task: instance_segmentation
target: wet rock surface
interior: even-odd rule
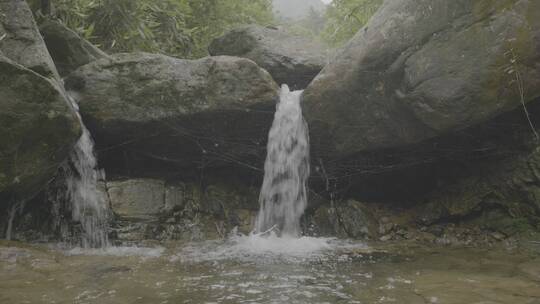
[[[63,91],[56,83],[0,55],[0,197],[2,201],[0,205],[6,205],[8,200],[21,201],[30,198],[45,187],[48,182],[54,175],[58,167],[66,158],[71,147],[77,139],[80,133],[79,124],[70,107]]]
[[[320,236],[337,236],[341,238],[348,238],[360,240],[376,240],[379,234],[378,227],[378,222],[368,205],[354,200],[347,200],[349,201],[334,203],[334,207],[325,205],[318,208],[311,214],[307,216],[305,232],[309,235]]]
[[[311,190],[303,228],[306,235],[439,245],[517,248],[526,245],[535,248],[540,228],[540,160],[537,142],[532,142],[536,120],[540,115],[538,98],[540,84],[538,3],[531,0],[491,1],[428,1],[388,0],[370,23],[340,53],[311,84],[304,95],[304,110],[310,123],[313,147]],[[62,75],[70,74],[66,83],[80,105],[82,115],[97,143],[100,167],[105,169],[110,181],[101,181],[116,216],[110,234],[117,244],[124,242],[223,239],[233,230],[249,234],[258,208],[257,192],[260,182],[266,142],[278,92],[277,82],[303,88],[320,71],[326,59],[320,47],[276,29],[251,26],[233,31],[215,40],[209,50],[213,54],[235,55],[186,60],[145,53],[108,56],[60,24],[49,20],[40,27],[48,47]],[[0,1],[0,55],[0,203],[37,194],[52,177],[80,132],[60,84],[50,80],[57,79],[56,70],[23,1]],[[59,186],[53,191],[46,190],[31,204],[1,209],[0,232],[4,234],[12,212],[17,212],[14,223],[18,240],[51,241],[80,230],[59,198],[65,190]],[[520,86],[526,93],[521,101]],[[530,113],[531,123],[523,117]],[[240,183],[232,186],[222,181]]]
[[[478,226],[501,234],[508,237],[527,231],[538,229],[540,209],[538,205],[539,182],[538,167],[540,163],[538,147],[530,152],[498,162],[498,166],[485,165],[478,168],[478,174],[462,179],[455,183],[441,189],[434,190],[426,199],[428,203],[417,207],[416,212],[418,223],[429,224],[451,222],[468,221]]]
[[[58,166],[66,159],[70,149],[80,135],[80,126],[63,88],[57,71],[26,2],[22,1],[2,0],[0,4],[0,206],[4,215],[0,221],[6,223],[10,214],[6,209],[10,207],[12,212],[21,208],[22,204],[42,190],[53,177]],[[4,225],[0,230],[7,230]]]
[[[224,238],[234,229],[247,235],[251,230],[255,215],[258,208],[257,190],[243,187],[238,188],[224,185],[210,185],[202,189],[197,185],[190,183],[174,182],[152,179],[129,179],[125,180],[107,182],[107,187],[112,209],[116,216],[113,233],[118,241],[138,241],[147,239],[168,240],[203,240]]]

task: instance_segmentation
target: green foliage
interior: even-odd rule
[[[198,46],[195,50],[195,56],[201,56],[207,53],[207,47],[210,43],[212,39],[221,35],[225,32],[240,25],[251,24],[270,25],[273,23],[272,0],[203,0],[187,0],[193,12],[188,23],[189,28],[193,30],[192,37],[195,45]]]
[[[384,0],[334,0],[328,7],[326,13],[326,22],[324,30],[322,34],[323,40],[332,46],[341,46],[351,38],[365,25],[380,6]]]
[[[363,27],[382,4],[383,0],[335,0],[328,5],[326,11],[320,12],[313,10],[302,20],[282,20],[281,24],[287,31],[324,42],[330,47],[340,47],[349,40]]]
[[[254,23],[262,25],[275,25],[272,9],[272,0],[51,0],[53,7],[53,15],[87,39],[109,53],[140,51],[159,53],[186,58],[199,58],[207,55],[207,47],[212,39],[237,26]],[[305,19],[298,21],[288,21],[284,26],[291,32],[326,42],[329,46],[338,47],[344,44],[365,24],[378,8],[383,0],[334,0],[323,13],[313,10]],[[35,12],[39,10],[41,0],[28,0]]]
[[[271,24],[273,20],[270,0],[137,0],[52,0],[54,7],[54,15],[91,42],[112,53],[138,51],[157,52],[180,57],[194,58],[206,56],[207,52],[206,48],[212,39],[232,28],[243,24],[256,23],[263,25]]]

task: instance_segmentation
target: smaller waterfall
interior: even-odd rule
[[[85,126],[78,112],[78,107],[72,97],[70,99],[76,111],[82,127],[82,136],[78,141],[70,155],[70,162],[73,166],[75,170],[68,170],[68,176],[66,177],[67,191],[67,197],[71,203],[72,213],[72,220],[81,223],[82,233],[81,245],[86,248],[97,248],[109,246],[108,235],[109,221],[111,213],[107,198],[104,190],[99,188],[99,180],[103,178],[102,173],[96,169],[97,165],[97,161],[94,152],[94,143],[88,130]]]
[[[18,214],[17,213],[21,214],[22,213],[24,209],[25,203],[24,201],[18,201],[20,202],[13,203],[8,213],[8,221],[6,231],[5,239],[8,240],[8,241],[12,239],[13,223],[15,218]]]
[[[307,198],[306,183],[309,176],[309,140],[308,127],[303,117],[300,103],[302,91],[290,92],[288,86],[284,85],[281,90],[280,99],[271,129],[269,133],[267,148],[267,156],[264,168],[265,172],[264,179],[259,199],[260,209],[257,219],[254,233],[263,233],[276,230],[279,236],[300,236],[300,219],[307,205]]]

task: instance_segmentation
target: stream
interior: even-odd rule
[[[531,304],[540,302],[540,256],[518,250],[435,247],[410,243],[361,244],[329,239],[314,239],[306,238],[285,240],[259,239],[241,236],[225,241],[210,241],[198,243],[169,243],[145,247],[110,247],[106,249],[66,249],[54,244],[34,245],[5,241],[0,242],[0,303],[269,303],[483,303]]]

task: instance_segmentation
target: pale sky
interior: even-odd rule
[[[325,2],[323,3],[328,4],[332,2],[334,0],[322,0],[322,2]]]

